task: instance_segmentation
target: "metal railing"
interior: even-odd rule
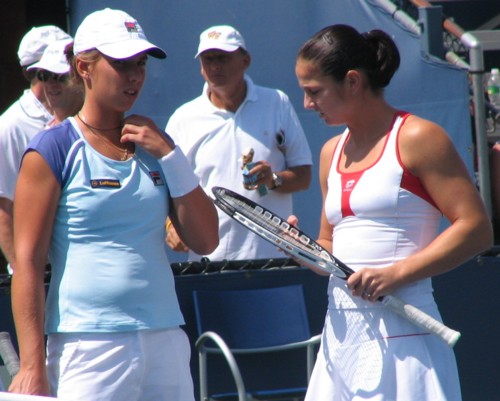
[[[486,122],[488,117],[495,124],[500,125],[500,111],[495,109],[486,99],[484,87],[484,51],[500,50],[500,30],[478,31],[465,31],[450,18],[443,16],[442,22],[443,34],[443,44],[445,51],[445,59],[452,64],[468,70],[469,75],[471,99],[473,108],[473,114],[477,168],[477,182],[480,193],[490,217],[492,216],[491,188],[490,181],[488,131]],[[418,9],[422,7],[434,7],[428,0],[375,0],[371,2],[385,8],[397,21],[410,28],[411,32],[421,35],[421,29],[414,28],[409,20],[418,21],[419,13]]]

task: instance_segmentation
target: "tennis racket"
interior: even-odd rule
[[[217,207],[251,231],[280,248],[302,263],[311,265],[337,277],[346,280],[354,271],[299,229],[285,220],[251,200],[228,189],[220,187],[213,187],[212,191],[215,197],[214,202]],[[454,346],[460,337],[460,332],[451,329],[419,309],[392,295],[387,295],[377,299],[389,309],[421,328],[438,336],[447,343],[450,347]]]

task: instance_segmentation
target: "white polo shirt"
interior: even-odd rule
[[[43,130],[53,117],[36,97],[30,89],[26,89],[20,98],[7,109],[0,117],[0,196],[8,199],[13,200],[16,182],[22,156],[29,142],[34,135]]]
[[[208,98],[208,87],[206,83],[201,95],[178,108],[168,122],[166,130],[188,158],[194,171],[200,178],[200,185],[210,196],[212,186],[223,186],[245,196],[284,217],[292,214],[292,194],[285,194],[270,190],[266,196],[260,196],[256,190],[247,190],[243,187],[242,164],[241,156],[243,151],[251,146],[255,152],[253,161],[266,160],[271,164],[273,171],[279,172],[292,167],[312,164],[311,152],[299,120],[286,94],[279,90],[258,86],[246,75],[247,93],[246,98],[235,113],[215,107]],[[261,239],[219,210],[219,229],[220,241],[219,246],[211,255],[206,255],[211,261],[224,260],[239,260],[284,257],[275,246]],[[198,260],[202,257],[190,251],[189,260]]]

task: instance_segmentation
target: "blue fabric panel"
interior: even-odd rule
[[[221,336],[230,348],[258,348],[279,345],[306,340],[310,338],[310,333],[302,285],[248,290],[224,290],[220,291],[200,290],[193,293],[195,310],[199,334],[206,331],[213,331]]]

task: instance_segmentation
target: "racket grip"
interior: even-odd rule
[[[13,377],[18,373],[20,365],[18,356],[13,346],[9,332],[0,332],[0,356],[3,361],[6,368],[10,376]]]
[[[450,347],[454,346],[460,337],[461,333],[450,328],[421,310],[392,295],[383,296],[382,303],[394,312],[410,321],[419,327],[436,335],[446,342]]]

